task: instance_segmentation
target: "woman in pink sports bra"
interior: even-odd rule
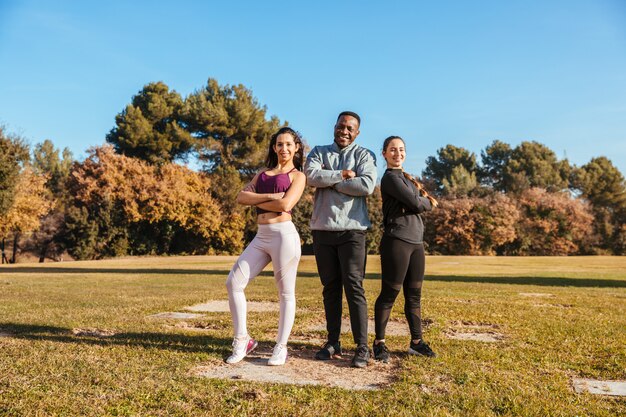
[[[251,279],[257,276],[271,260],[280,301],[280,310],[278,332],[272,356],[268,361],[268,365],[283,365],[287,358],[287,343],[295,318],[295,286],[297,269],[301,253],[300,237],[291,219],[291,210],[299,200],[306,184],[306,177],[302,171],[303,157],[303,146],[300,134],[289,127],[283,127],[271,137],[266,163],[266,168],[256,175],[237,196],[238,204],[256,206],[258,230],[256,236],[240,256],[230,272],[226,283],[234,330],[233,353],[225,361],[231,364],[237,363],[256,348],[257,342],[248,335],[246,321],[247,311],[244,290]]]

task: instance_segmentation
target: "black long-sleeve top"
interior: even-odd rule
[[[426,198],[421,196],[419,191],[412,182],[405,178],[401,169],[387,169],[381,180],[381,190],[383,205],[383,213],[384,235],[415,244],[423,242],[423,234],[424,228],[420,213],[432,210],[431,202]]]

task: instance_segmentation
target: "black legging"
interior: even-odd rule
[[[382,273],[382,282],[380,294],[375,303],[375,324],[376,340],[385,339],[385,331],[394,302],[402,287],[404,291],[405,303],[405,315],[409,325],[412,340],[422,339],[421,312],[421,289],[424,278],[425,262],[425,256],[423,244],[411,244],[399,239],[383,236],[380,245],[380,250]]]

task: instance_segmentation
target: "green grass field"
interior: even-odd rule
[[[318,416],[335,415],[422,415],[609,416],[626,415],[626,398],[576,394],[571,387],[571,377],[626,380],[626,257],[509,258],[505,257],[429,257],[423,293],[423,318],[431,320],[424,337],[440,356],[433,360],[403,355],[409,339],[393,335],[387,338],[392,354],[401,358],[396,381],[387,388],[375,391],[352,391],[335,388],[199,378],[189,374],[194,367],[223,359],[230,352],[231,326],[229,313],[207,313],[206,318],[194,319],[208,329],[202,332],[173,326],[176,320],[156,320],[146,316],[212,300],[226,300],[225,279],[234,257],[164,257],[64,263],[3,265],[0,269],[0,369],[0,416],[97,415],[278,415]],[[321,288],[312,257],[304,257],[301,263],[297,289],[298,308],[294,334],[323,338],[324,332],[312,333],[307,327],[323,319]],[[497,343],[455,340],[445,336],[460,322],[492,325],[505,338]],[[277,313],[249,313],[249,332],[269,344],[275,337]],[[264,273],[247,288],[248,301],[276,301],[277,297],[270,271]],[[370,256],[365,284],[371,317],[379,287],[379,260]],[[98,328],[117,332],[114,336],[105,338],[71,333],[76,328]],[[400,295],[391,317],[403,318],[403,301]],[[343,335],[342,344],[352,349],[351,335]]]

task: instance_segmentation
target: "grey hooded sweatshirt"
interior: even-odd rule
[[[310,222],[311,230],[335,231],[364,230],[370,228],[371,224],[369,220],[366,202],[366,197],[373,192],[377,180],[376,157],[370,150],[360,146],[354,142],[342,149],[334,142],[330,145],[314,147],[308,155],[305,165],[305,171],[308,185],[316,187],[312,217]],[[343,180],[341,170],[353,170],[356,174],[355,178]]]

